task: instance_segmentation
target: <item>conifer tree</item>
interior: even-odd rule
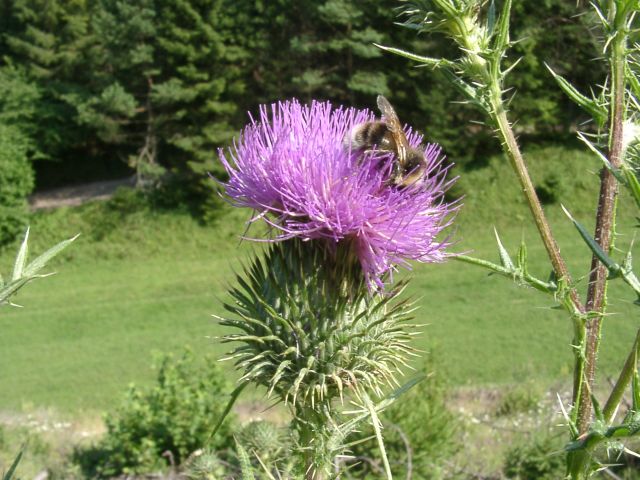
[[[212,194],[207,172],[218,173],[215,150],[228,143],[257,105],[291,97],[327,99],[337,103],[375,109],[375,96],[381,92],[390,99],[402,120],[443,144],[448,156],[458,163],[485,159],[487,147],[497,148],[490,135],[479,136],[475,110],[452,102],[455,96],[435,71],[414,68],[404,59],[382,53],[373,43],[387,45],[436,56],[450,56],[449,47],[436,36],[418,36],[396,24],[398,0],[15,0],[0,2],[0,82],[15,82],[15,100],[35,92],[26,123],[20,127],[32,141],[29,158],[53,158],[67,163],[80,157],[87,164],[107,159],[128,161],[141,177],[159,175],[158,164],[191,177],[187,184],[201,194]],[[593,83],[601,74],[591,64],[575,65],[570,59],[583,57],[592,40],[582,25],[582,18],[573,14],[588,7],[570,5],[562,0],[546,0],[533,6],[524,1],[514,6],[513,38],[520,40],[514,47],[514,58],[521,56],[519,83],[511,85],[520,93],[509,107],[523,132],[541,133],[542,124],[567,129],[569,119],[574,117],[570,104],[558,92],[541,59],[579,86]],[[0,117],[16,110],[0,98]]]
[[[37,143],[38,156],[46,158],[56,158],[66,150],[81,147],[87,136],[85,130],[69,127],[69,122],[74,116],[78,99],[83,97],[88,81],[88,72],[84,66],[86,46],[90,38],[88,34],[89,17],[87,3],[83,0],[16,0],[5,6],[7,17],[5,21],[6,27],[2,49],[5,62],[21,66],[31,81],[35,82],[41,93],[38,105],[38,134],[33,137]]]
[[[365,97],[374,99],[376,94],[389,94],[387,74],[383,67],[385,63],[382,53],[373,43],[381,44],[390,37],[382,32],[389,30],[388,23],[378,21],[385,13],[379,1],[326,0],[322,2],[306,2],[304,10],[298,9],[300,30],[291,40],[291,50],[301,61],[302,67],[293,78],[293,81],[308,98],[316,97],[329,98],[342,103],[356,104]]]
[[[150,171],[157,174],[159,164],[196,179],[191,185],[198,192],[205,183],[205,191],[211,192],[211,184],[206,172],[216,170],[215,151],[236,133],[239,122],[234,124],[243,87],[242,74],[243,49],[237,44],[242,37],[234,31],[234,3],[230,1],[169,0],[100,0],[92,24],[96,41],[92,49],[96,75],[94,81],[97,86],[94,96],[83,105],[82,118],[89,124],[95,124],[104,141],[121,144],[120,155],[128,158],[132,167],[136,168],[140,178]]]
[[[79,117],[82,122],[93,126],[101,139],[106,143],[118,146],[118,153],[136,172],[138,185],[153,181],[161,172],[158,156],[158,133],[151,96],[155,78],[160,73],[156,65],[156,37],[157,30],[154,0],[100,0],[95,6],[92,21],[92,29],[95,41],[91,48],[91,56],[94,67],[93,83],[94,93],[79,109]]]
[[[236,100],[244,93],[243,73],[240,64],[247,54],[236,44],[237,40],[231,34],[227,8],[233,2],[218,0],[156,0],[157,42],[156,60],[159,74],[152,90],[152,99],[157,108],[157,121],[167,148],[167,160],[174,165],[186,165],[189,170],[203,176],[208,168],[214,168],[215,148],[230,140],[237,130],[232,121],[237,114]]]

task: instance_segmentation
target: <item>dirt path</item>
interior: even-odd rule
[[[134,186],[135,182],[135,176],[116,180],[95,182],[60,188],[37,193],[33,195],[29,198],[30,207],[34,210],[53,208],[64,206],[74,206],[79,205],[88,201],[99,200],[105,200],[111,197],[116,190],[122,186]]]

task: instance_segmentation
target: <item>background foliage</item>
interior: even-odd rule
[[[33,188],[33,169],[27,158],[29,147],[29,142],[19,129],[0,123],[0,244],[13,239],[16,235],[22,231],[28,212],[26,198]]]
[[[106,417],[107,433],[96,445],[76,451],[74,457],[87,477],[110,478],[117,475],[162,471],[169,465],[181,465],[196,451],[205,447],[220,451],[232,444],[231,429],[234,422],[230,418],[212,440],[210,435],[227,402],[232,386],[212,357],[200,364],[188,349],[178,360],[168,354],[160,360],[156,384],[153,388],[141,389],[132,386],[120,408]]]
[[[211,311],[211,290],[221,291],[237,249],[237,233],[244,218],[227,214],[214,230],[202,228],[176,204],[203,218],[215,196],[205,172],[216,173],[215,148],[226,145],[260,103],[291,97],[328,99],[348,105],[373,108],[376,93],[388,95],[403,120],[424,131],[428,139],[442,143],[450,159],[466,170],[455,194],[466,194],[462,238],[480,237],[475,248],[482,254],[495,253],[490,223],[504,229],[522,224],[522,232],[511,231],[505,238],[514,247],[521,236],[534,236],[523,221],[522,203],[495,152],[499,147],[471,108],[451,101],[455,96],[436,73],[412,68],[405,60],[378,52],[373,42],[437,56],[452,56],[444,42],[392,25],[398,19],[395,0],[257,0],[0,0],[0,244],[21,231],[27,215],[25,197],[33,190],[136,173],[141,186],[162,184],[151,195],[122,191],[108,203],[38,214],[32,220],[41,231],[37,247],[59,239],[59,232],[84,232],[77,246],[62,256],[73,273],[28,293],[36,303],[22,317],[12,310],[6,318],[1,376],[7,387],[0,403],[16,410],[32,401],[65,409],[106,408],[127,378],[148,379],[145,356],[151,348],[169,349],[212,331],[200,321]],[[426,304],[456,305],[449,317],[435,318],[427,336],[441,340],[455,370],[449,376],[456,382],[509,382],[531,369],[548,380],[567,373],[569,360],[560,354],[559,338],[545,340],[557,346],[541,365],[526,364],[528,356],[513,345],[536,329],[551,330],[557,319],[546,311],[541,324],[536,308],[549,306],[539,300],[495,292],[488,280],[468,296],[459,295],[461,266],[444,266],[436,283],[426,272],[417,274],[414,290],[427,294]],[[582,61],[594,55],[593,37],[580,13],[589,6],[561,0],[516,3],[512,36],[517,40],[510,63],[523,56],[511,87],[518,92],[510,107],[523,143],[544,144],[548,137],[570,137],[581,114],[558,91],[542,60],[583,91],[605,78],[601,63]],[[216,417],[191,401],[216,392],[191,360],[178,360],[178,366],[163,364],[164,377],[152,389],[133,388],[119,411],[109,416],[109,434],[93,449],[77,455],[86,472],[134,472],[166,467],[163,448],[177,453],[180,462],[190,449],[201,446],[201,416]],[[532,168],[538,192],[552,210],[567,197],[586,210],[591,210],[589,191],[596,177],[584,174],[588,155],[553,146],[531,152]],[[439,463],[447,464],[457,435],[444,447],[427,430],[402,421],[413,413],[402,403],[388,414],[420,451],[434,451]],[[544,474],[527,460],[542,454],[547,439],[509,451],[509,475],[531,478]],[[431,419],[434,428],[451,428],[450,414],[443,408],[444,394],[439,385],[415,401],[423,409],[435,408]],[[504,303],[504,296],[527,312],[516,322],[478,313],[477,305]],[[499,339],[488,365],[459,361],[463,357],[480,358],[479,342],[490,334]],[[630,335],[620,316],[610,318],[607,334],[622,340]],[[403,440],[389,431],[392,456],[402,459],[407,450]],[[620,363],[616,353],[604,350],[605,371]],[[565,253],[575,254],[569,233],[560,229]],[[433,465],[414,456],[414,474]],[[365,458],[378,456],[375,444],[360,450]],[[462,283],[476,283],[481,274],[468,271]],[[189,400],[176,396],[176,388],[193,391]],[[548,353],[549,346],[532,343],[530,349]],[[557,466],[553,458],[543,465],[552,473]],[[199,444],[187,444],[192,435]]]
[[[443,144],[450,159],[462,165],[479,165],[497,146],[483,127],[471,122],[479,118],[468,106],[457,104],[437,73],[413,68],[403,59],[382,53],[373,43],[388,45],[437,56],[449,53],[444,42],[392,24],[399,19],[396,0],[255,1],[243,0],[71,0],[1,0],[0,5],[0,122],[21,132],[12,136],[36,170],[36,189],[136,173],[140,185],[155,185],[170,172],[173,183],[201,214],[210,209],[215,190],[205,172],[220,174],[215,157],[216,147],[225,146],[246,121],[246,110],[255,112],[258,104],[290,97],[328,99],[342,104],[373,108],[375,94],[384,93],[396,107],[401,118],[426,133],[427,138]],[[596,83],[605,75],[598,63],[576,63],[575,59],[591,57],[593,39],[579,13],[584,7],[559,0],[546,0],[532,5],[522,2],[515,7],[513,37],[517,39],[514,58],[522,56],[517,83],[511,86],[519,92],[511,107],[521,133],[542,139],[551,132],[568,134],[573,127],[575,107],[559,93],[541,58],[579,87]],[[24,185],[30,185],[29,169],[23,167]],[[21,190],[23,198],[31,188]]]

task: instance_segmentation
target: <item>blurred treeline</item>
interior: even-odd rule
[[[436,72],[414,67],[404,59],[383,53],[374,44],[390,45],[430,56],[449,55],[447,42],[398,26],[398,0],[0,0],[0,170],[14,171],[14,175],[0,174],[0,198],[4,186],[23,178],[22,192],[66,184],[138,173],[140,179],[181,178],[192,198],[207,197],[212,189],[205,172],[217,172],[216,148],[228,144],[258,105],[289,97],[327,99],[338,103],[372,108],[378,93],[386,95],[395,106],[402,120],[425,132],[428,139],[443,144],[450,159],[461,165],[478,165],[496,146],[487,129],[472,122],[480,118],[471,107],[454,102],[458,94],[449,90]],[[580,115],[556,88],[542,61],[546,61],[580,88],[603,81],[602,64],[589,61],[599,50],[583,16],[589,7],[564,0],[515,1],[513,16],[515,46],[510,61],[523,57],[514,77],[512,112],[521,133],[539,138],[568,134]],[[36,168],[35,182],[29,177],[31,168]]]

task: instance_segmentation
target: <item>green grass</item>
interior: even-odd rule
[[[37,214],[31,222],[34,253],[78,232],[83,234],[54,265],[58,275],[32,283],[14,300],[25,308],[4,308],[0,317],[0,411],[50,407],[73,414],[110,410],[130,382],[146,383],[152,380],[151,364],[153,351],[177,351],[187,343],[197,352],[224,352],[213,337],[222,332],[210,314],[219,314],[228,284],[233,283],[233,274],[257,247],[237,241],[249,212],[226,209],[214,226],[200,225],[184,212],[140,207],[133,195],[124,192],[113,201]],[[538,377],[543,383],[568,378],[573,364],[570,349],[571,325],[563,312],[551,309],[551,299],[473,266],[453,261],[443,265],[416,265],[410,292],[420,298],[419,320],[428,324],[418,342],[421,348],[435,348],[454,386],[510,383]],[[456,250],[497,261],[493,225],[497,227],[507,248],[514,253],[523,237],[528,242],[531,270],[546,279],[548,272],[545,256],[510,172],[501,159],[493,158],[486,167],[465,173],[455,190],[466,195],[455,236]],[[536,185],[551,186],[560,194],[548,210],[559,242],[577,279],[588,271],[588,252],[558,207],[563,202],[576,216],[590,226],[597,184],[595,160],[571,150],[554,147],[534,150],[529,160]],[[610,294],[614,314],[605,320],[601,358],[602,372],[612,375],[622,362],[638,325],[631,292],[615,281]],[[621,212],[619,247],[628,244],[634,219],[631,204],[623,201]],[[0,272],[6,273],[12,261],[13,249],[3,251]],[[578,287],[586,291],[586,279]]]

